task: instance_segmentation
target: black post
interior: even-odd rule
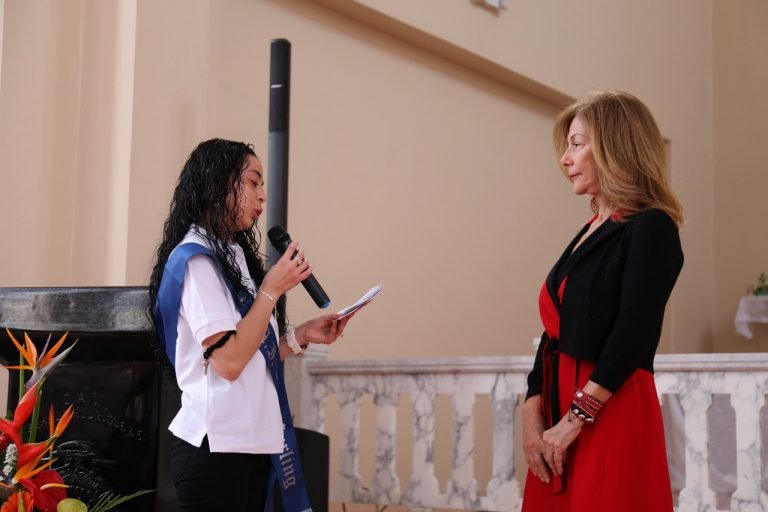
[[[287,231],[289,139],[290,72],[291,64],[291,43],[285,39],[276,39],[271,42],[270,82],[267,185],[268,189],[267,214],[267,232],[275,226],[283,226]],[[298,447],[309,498],[314,512],[327,512],[329,500],[329,437],[323,434],[303,429],[297,427],[296,432]],[[268,266],[280,258],[281,254],[272,244],[267,244]],[[282,512],[283,508],[280,499],[275,499],[275,512]],[[275,496],[279,498],[279,491],[275,488]]]
[[[277,225],[287,228],[288,188],[289,134],[290,80],[291,54],[291,43],[285,39],[274,39],[271,44],[270,81],[269,122],[268,147],[268,172],[267,231]],[[281,256],[275,248],[267,244],[268,265],[274,262]]]

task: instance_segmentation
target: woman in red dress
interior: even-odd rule
[[[653,375],[653,361],[659,340],[665,306],[684,262],[677,228],[682,222],[681,206],[668,184],[664,141],[650,111],[638,98],[622,92],[596,92],[570,106],[559,115],[553,132],[562,170],[578,195],[590,195],[594,215],[582,228],[553,267],[540,292],[539,305],[545,329],[528,382],[528,392],[523,409],[524,449],[529,468],[523,498],[523,512],[670,512],[673,508],[662,421]]]

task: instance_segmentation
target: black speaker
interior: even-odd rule
[[[328,512],[329,500],[329,437],[321,433],[301,428],[295,429],[300,459],[306,487],[313,512]],[[280,498],[279,490],[276,485],[274,492],[274,512],[284,512]]]

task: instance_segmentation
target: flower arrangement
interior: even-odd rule
[[[753,295],[758,296],[768,295],[768,277],[765,273],[761,273],[758,279],[758,285],[751,291]]]
[[[24,336],[24,343],[19,343],[10,331],[6,328],[9,337],[19,351],[20,360],[17,366],[5,366],[10,370],[19,370],[19,400],[11,419],[0,419],[0,504],[0,512],[104,512],[128,500],[153,491],[145,490],[126,496],[119,496],[108,493],[90,507],[81,501],[67,496],[67,487],[61,475],[52,468],[55,461],[54,446],[74,417],[74,409],[70,405],[57,421],[52,405],[48,414],[48,438],[42,441],[37,441],[42,388],[46,378],[71,351],[75,343],[58,353],[66,340],[67,332],[49,349],[51,338],[50,334],[40,354],[26,332]],[[25,380],[26,371],[32,371],[31,376]]]

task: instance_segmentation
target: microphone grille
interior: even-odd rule
[[[267,234],[269,239],[273,246],[281,252],[285,251],[286,248],[291,242],[290,236],[288,234],[282,226],[276,225],[268,230]]]

